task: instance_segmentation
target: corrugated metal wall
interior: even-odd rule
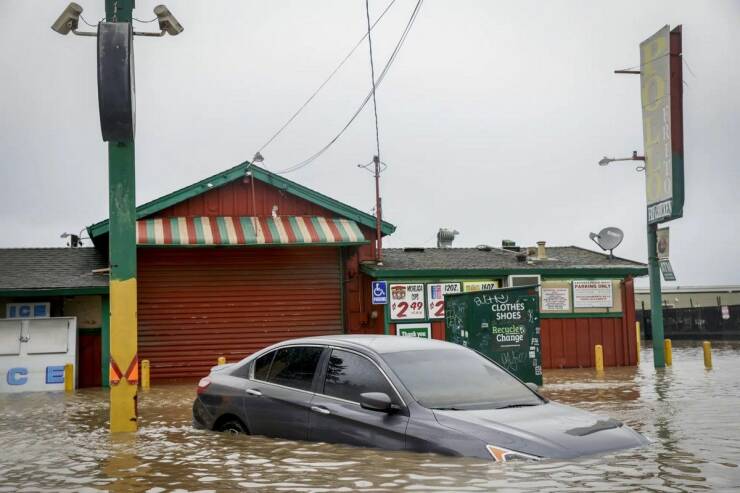
[[[151,360],[152,379],[205,376],[221,354],[233,362],[270,344],[289,338],[342,333],[341,276],[339,248],[330,247],[285,247],[281,248],[140,248],[138,252],[138,282],[139,358]]]

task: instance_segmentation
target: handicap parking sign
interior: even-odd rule
[[[387,281],[374,281],[371,283],[372,297],[372,305],[384,305],[388,303],[388,298]]]

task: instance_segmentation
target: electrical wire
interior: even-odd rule
[[[266,142],[259,147],[258,152],[262,151],[278,137],[295,119],[303,110],[312,101],[349,59],[357,49],[369,35],[369,32],[364,34],[347,54],[330,74],[317,88],[312,94],[288,119]],[[375,27],[396,1],[392,0],[390,2],[372,25],[371,30]]]
[[[86,20],[82,14],[80,14],[80,18],[84,23],[90,27],[92,27],[96,28],[97,26],[90,23]]]
[[[368,29],[367,33],[369,49],[369,58],[371,71],[372,93],[373,106],[374,112],[377,155],[376,155],[379,160],[380,158],[380,152],[379,129],[377,108],[375,76],[372,45],[371,30],[369,7],[369,0],[365,0],[367,24]]]
[[[343,128],[325,145],[311,156],[285,169],[274,172],[280,174],[284,174],[296,171],[312,163],[333,145],[351,125],[373,96],[371,90]],[[388,59],[383,69],[375,82],[376,88],[380,86],[385,77],[401,49],[413,25],[422,4],[424,0],[417,0],[416,5],[392,53]]]
[[[158,20],[158,18],[156,17],[150,20],[142,20],[137,18],[133,18],[132,16],[132,19],[138,22],[143,23],[149,23],[154,22]]]

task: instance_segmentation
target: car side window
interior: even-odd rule
[[[276,352],[277,351],[272,351],[258,358],[254,363],[253,379],[259,380],[266,381],[268,376],[269,370]]]
[[[329,359],[324,386],[323,394],[355,402],[360,402],[360,394],[368,392],[384,392],[397,404],[398,398],[387,379],[371,361],[364,357],[352,352],[334,349]]]
[[[295,346],[278,349],[275,353],[266,381],[273,383],[303,390],[310,390],[311,388],[314,376],[323,348],[321,347],[308,347]]]

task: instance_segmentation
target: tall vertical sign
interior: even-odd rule
[[[641,74],[641,95],[645,157],[647,212],[648,260],[650,287],[654,366],[658,368],[665,367],[663,318],[661,298],[661,285],[658,252],[657,224],[663,222],[682,217],[684,201],[684,174],[682,86],[682,50],[681,25],[672,30],[666,25],[652,36],[640,44]]]
[[[641,76],[641,95],[645,157],[647,212],[648,225],[682,217],[684,200],[683,114],[682,103],[681,25],[671,31],[669,26],[664,26],[661,30],[640,44]]]

